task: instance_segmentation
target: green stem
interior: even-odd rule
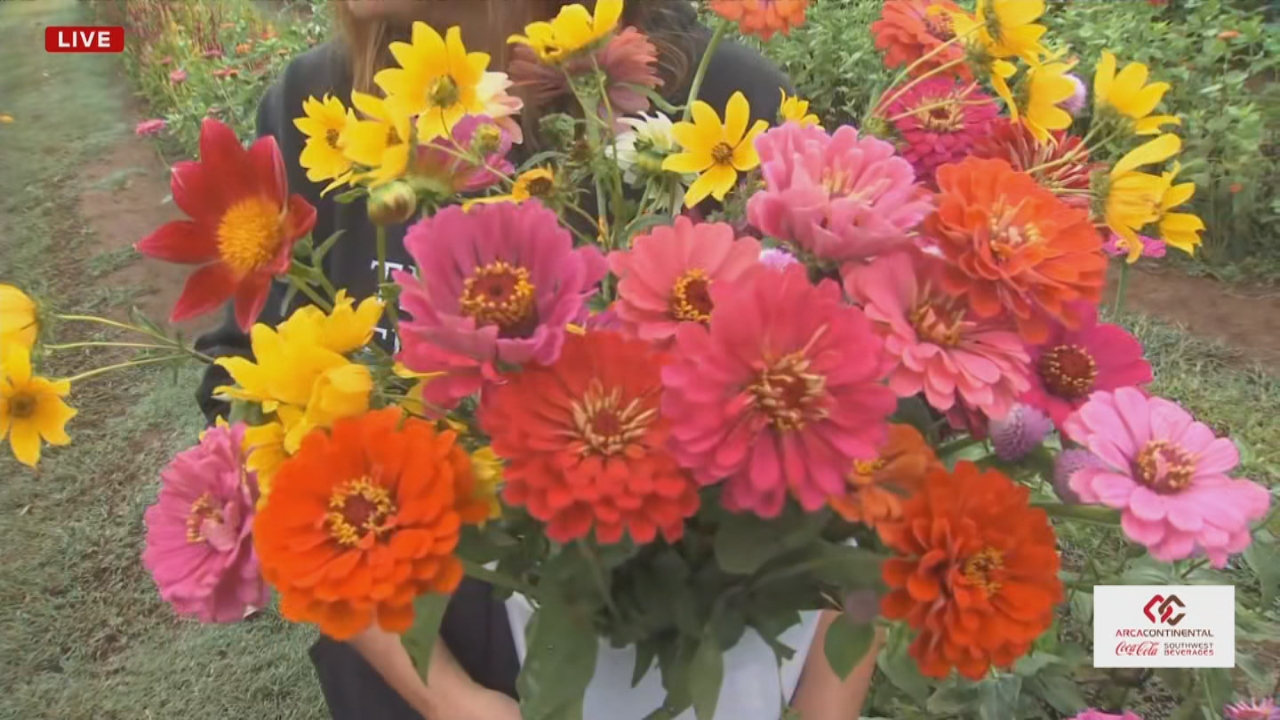
[[[467,575],[497,587],[502,587],[522,594],[530,598],[536,597],[536,592],[533,587],[522,581],[499,572],[486,568],[480,564],[464,558],[460,558]]]
[[[1119,279],[1117,283],[1116,292],[1112,308],[1112,312],[1114,316],[1119,317],[1121,313],[1126,289],[1130,265],[1126,258],[1122,263]]]
[[[333,309],[333,304],[327,301],[315,291],[305,279],[289,274],[288,278],[291,284],[308,298],[314,304],[323,310],[327,313],[332,313]]]
[[[1181,578],[1184,580],[1188,578],[1197,570],[1209,563],[1208,558],[1199,558],[1191,563],[1181,574]]]
[[[1042,509],[1051,517],[1065,519],[1106,526],[1117,526],[1120,518],[1118,511],[1105,507],[1093,505],[1070,505],[1054,502],[1033,502],[1030,506]]]
[[[47,344],[42,347],[47,350],[63,350],[92,347],[114,347],[148,349],[172,349],[172,346],[166,345],[143,343],[113,342],[109,341],[91,341],[87,342],[80,342],[60,344]]]
[[[185,345],[177,340],[151,330],[95,316],[86,315],[54,314],[55,319],[73,322],[90,322],[143,335],[157,340],[159,344],[151,347],[176,350],[186,354],[207,364],[213,364],[214,358]],[[49,345],[44,347],[55,350],[80,346],[92,346],[91,343],[73,343],[62,346],[56,345]],[[109,342],[104,342],[102,346],[137,347],[149,347],[145,344],[133,344]]]
[[[693,106],[698,100],[700,91],[712,59],[719,45],[726,35],[729,26],[727,22],[722,22],[715,30],[710,40],[693,78],[690,88],[690,93],[683,112],[682,118],[686,123],[690,120]]]
[[[387,281],[386,269],[387,235],[385,226],[376,225],[376,248],[378,268],[378,288]],[[396,302],[386,302],[386,311],[392,325],[392,329],[398,333],[399,327],[398,311]]]
[[[136,360],[115,364],[94,369],[65,379],[66,382],[74,384],[99,375],[105,374],[112,371],[160,363],[184,358],[184,355],[168,355],[160,357]]]
[[[603,597],[607,608],[612,617],[618,617],[618,610],[612,598],[609,584],[604,574],[604,570],[598,556],[590,545],[585,541],[581,540],[577,543],[581,553],[588,562],[592,578]]]

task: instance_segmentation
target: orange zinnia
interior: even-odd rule
[[[884,615],[890,619],[903,619],[919,633],[908,650],[924,675],[943,679],[953,668],[969,679],[980,680],[992,666],[1007,667],[1028,652],[1034,640],[1053,625],[1055,605],[1063,600],[1055,536],[1045,511],[1029,507],[1029,490],[995,470],[980,471],[972,462],[960,462],[952,473],[940,468],[929,473],[922,491],[905,503],[901,522],[881,524],[880,537],[899,556],[885,561],[882,575],[890,590],[881,603]]]
[[[756,36],[767,41],[777,32],[787,35],[791,29],[804,23],[809,0],[711,0],[710,9],[724,19],[738,23],[740,31],[744,34]]]
[[[1074,208],[1037,183],[1031,175],[1014,170],[1006,160],[969,158],[959,163],[940,167],[936,176],[939,189],[936,211],[924,220],[923,231],[937,242],[949,264],[943,281],[947,292],[966,297],[969,305],[981,319],[1009,314],[1016,322],[1020,335],[1029,343],[1045,342],[1055,321],[1074,329],[1080,325],[1083,299],[1096,306],[1101,299],[1107,263],[1100,238],[1085,209]]]
[[[452,593],[464,575],[461,563],[453,554],[463,524],[477,524],[488,517],[487,503],[475,491],[470,457],[455,441],[453,432],[438,433],[429,422],[403,418],[399,409],[391,408],[336,422],[330,434],[319,430],[308,435],[295,455],[282,466],[274,478],[271,500],[255,519],[255,545],[265,578],[281,593],[281,613],[291,621],[316,623],[323,633],[341,641],[353,637],[375,622],[387,632],[403,633],[413,625],[413,600],[424,593]]]
[[[884,53],[882,62],[889,68],[909,66],[933,52],[931,57],[913,68],[912,74],[918,76],[946,64],[965,59],[965,44],[953,41],[955,36],[951,21],[952,14],[963,10],[949,0],[889,0],[884,4],[880,19],[870,24],[875,40],[876,48]],[[947,70],[967,80],[972,79],[972,71],[962,62]]]
[[[881,448],[879,457],[872,461],[857,461],[853,469],[846,477],[849,487],[849,494],[830,499],[831,507],[845,520],[875,527],[881,523],[900,519],[904,502],[921,488],[928,473],[941,466],[932,449],[918,430],[907,424],[890,425],[888,439]]]

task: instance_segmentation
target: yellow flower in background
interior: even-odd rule
[[[519,175],[515,180],[511,192],[507,194],[470,199],[463,202],[463,209],[467,210],[476,205],[509,202],[521,202],[535,198],[545,201],[552,199],[557,191],[557,185],[556,176],[553,170],[548,168],[535,168]]]
[[[488,54],[476,52],[468,53],[462,40],[460,27],[450,27],[444,37],[426,23],[413,22],[411,43],[395,42],[390,45],[390,50],[400,67],[383,69],[374,76],[374,82],[386,93],[388,105],[397,106],[397,111],[409,116],[417,116],[418,143],[425,143],[437,137],[448,136],[450,129],[467,113],[479,113],[485,108],[477,89],[486,75],[490,59]]]
[[[1031,63],[1018,89],[1018,111],[1011,114],[1029,128],[1040,143],[1050,142],[1052,131],[1068,129],[1074,118],[1059,105],[1074,95],[1076,85],[1066,76],[1072,66],[1063,62],[1050,62],[1042,64],[1037,61]]]
[[[17,461],[34,468],[41,457],[41,440],[51,445],[67,445],[71,441],[65,430],[66,423],[78,413],[62,400],[70,391],[70,384],[67,380],[53,381],[33,374],[29,350],[21,345],[8,350],[0,361],[0,442],[8,435],[12,451]]]
[[[492,520],[502,516],[502,507],[498,495],[503,479],[503,462],[490,447],[486,446],[478,450],[471,455],[472,468],[475,481],[475,498],[485,500],[490,510],[487,519]]]
[[[1191,213],[1171,212],[1176,208],[1190,201],[1195,192],[1195,183],[1189,182],[1175,185],[1174,181],[1181,168],[1180,164],[1175,162],[1171,171],[1162,174],[1161,180],[1164,190],[1161,198],[1158,225],[1160,238],[1167,244],[1189,254],[1194,254],[1195,250],[1201,243],[1200,233],[1205,230],[1205,225],[1199,217]]]
[[[385,303],[375,296],[367,298],[357,306],[344,290],[339,290],[335,299],[333,311],[329,315],[317,307],[308,305],[300,308],[278,327],[279,332],[290,338],[296,336],[306,342],[311,342],[340,355],[346,355],[368,345],[385,309]]]
[[[279,469],[291,455],[284,450],[285,428],[281,422],[276,421],[257,426],[248,427],[245,432],[242,448],[246,455],[245,468],[257,474],[259,493],[259,510],[264,505],[271,490],[273,479]]]
[[[601,41],[617,28],[625,6],[623,0],[596,0],[594,17],[582,4],[573,4],[563,7],[555,18],[548,22],[535,22],[526,26],[524,35],[513,35],[508,39],[509,43],[527,45],[533,50],[543,62],[556,63]]]
[[[1181,125],[1181,118],[1169,115],[1151,115],[1170,87],[1169,83],[1161,82],[1147,84],[1150,69],[1144,64],[1136,62],[1128,64],[1116,74],[1117,59],[1112,53],[1104,51],[1095,71],[1093,92],[1094,96],[1095,112],[1101,120],[1111,112],[1129,119],[1136,134],[1151,135],[1159,133],[1164,125]]]
[[[781,90],[782,99],[779,113],[780,123],[795,122],[803,126],[813,126],[821,128],[820,119],[814,114],[809,113],[810,102],[796,97],[789,97],[783,89]]]
[[[696,101],[692,109],[692,122],[681,122],[674,125],[672,132],[684,151],[667,157],[663,163],[663,170],[684,174],[699,173],[699,177],[691,186],[685,196],[686,207],[693,207],[710,195],[721,202],[736,183],[739,172],[748,172],[761,164],[754,143],[756,137],[767,129],[768,123],[759,119],[748,129],[750,121],[750,106],[744,94],[736,91],[728,102],[723,123],[714,109],[704,101]]]
[[[9,349],[19,347],[29,350],[34,346],[39,330],[36,304],[30,297],[14,286],[0,283],[0,361]]]
[[[294,125],[308,138],[298,160],[302,168],[307,169],[307,178],[313,182],[333,181],[322,191],[322,195],[349,182],[352,175],[352,163],[343,150],[343,134],[348,124],[355,121],[354,114],[338,99],[326,94],[322,101],[310,96],[303,104],[304,117],[294,119]]]
[[[399,106],[394,106],[377,97],[354,91],[351,98],[357,109],[369,119],[350,122],[346,128],[343,140],[344,153],[348,159],[372,170],[356,179],[367,180],[376,187],[401,177],[407,169],[412,150],[412,140],[410,115]]]
[[[1030,62],[1036,61],[1046,51],[1040,41],[1048,28],[1035,22],[1045,13],[1045,0],[978,0],[975,10],[974,20],[983,27],[979,32],[988,53],[997,58],[1017,57]],[[961,34],[961,28],[956,28],[957,34]]]
[[[1143,244],[1137,234],[1147,225],[1160,220],[1162,202],[1170,185],[1164,178],[1139,171],[1140,167],[1165,162],[1181,150],[1181,140],[1176,135],[1165,134],[1147,142],[1124,155],[1108,173],[1104,195],[1104,218],[1109,228],[1123,239],[1129,251],[1128,262],[1133,263],[1141,256]]]

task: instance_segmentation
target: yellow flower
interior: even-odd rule
[[[491,56],[478,52],[468,53],[462,40],[460,27],[451,27],[444,38],[426,23],[413,22],[411,43],[398,42],[390,44],[390,50],[400,67],[381,70],[374,76],[374,82],[386,93],[388,105],[395,105],[406,116],[417,116],[418,143],[425,143],[437,137],[447,136],[451,128],[464,116],[470,113],[480,114],[485,107],[478,89],[486,74]]]
[[[285,429],[281,422],[275,421],[258,426],[251,426],[246,429],[242,447],[247,456],[245,464],[247,470],[257,473],[259,493],[259,510],[264,505],[271,490],[273,480],[280,467],[291,457],[284,449]]]
[[[352,175],[352,163],[342,149],[343,133],[349,123],[356,121],[352,111],[344,106],[340,100],[327,94],[321,100],[311,97],[304,101],[303,108],[305,116],[294,120],[295,126],[308,138],[299,158],[300,166],[307,170],[307,178],[313,182],[333,181],[322,191],[322,195],[349,182]]]
[[[980,28],[978,35],[987,53],[996,58],[1018,57],[1030,62],[1038,60],[1045,50],[1039,39],[1047,32],[1045,26],[1034,23],[1045,11],[1045,0],[978,0],[973,20]],[[956,32],[959,36],[965,34],[961,27],[955,27]]]
[[[522,202],[533,198],[537,198],[546,202],[553,198],[557,188],[556,177],[553,170],[546,168],[535,168],[521,174],[516,178],[510,193],[501,195],[470,199],[463,203],[463,209],[468,210],[472,207],[479,204],[490,204],[506,202]]]
[[[815,115],[808,112],[810,104],[808,100],[803,100],[798,97],[789,97],[782,89],[782,100],[779,113],[780,123],[795,122],[803,126],[813,126],[821,128],[819,118]]]
[[[428,408],[424,399],[424,390],[427,384],[433,380],[448,374],[444,371],[425,373],[412,371],[400,362],[396,362],[393,367],[393,373],[398,377],[417,381],[407,393],[405,398],[400,404],[405,411],[411,414],[426,417],[437,417],[442,414],[440,409],[434,407]],[[458,430],[453,421],[446,419],[454,429]],[[461,425],[462,429],[458,434],[465,434],[465,425]]]
[[[1051,138],[1051,131],[1068,129],[1072,122],[1072,116],[1058,105],[1074,95],[1075,85],[1066,75],[1071,66],[1062,62],[1041,63],[1035,60],[1030,66],[1019,87],[1019,100],[1011,114],[1016,120],[1019,116],[1023,124],[1027,126],[1039,142],[1048,143]]]
[[[13,116],[7,113],[0,113],[0,124],[11,124],[15,121]]]
[[[663,163],[663,170],[684,174],[699,173],[700,177],[691,186],[685,196],[686,207],[693,207],[710,195],[720,202],[734,186],[739,172],[749,172],[761,163],[753,142],[769,125],[763,120],[758,121],[748,129],[750,118],[750,106],[742,92],[736,92],[730,99],[726,108],[724,124],[714,109],[705,102],[696,101],[692,109],[693,122],[681,122],[674,125],[673,134],[685,152],[668,156]]]
[[[574,4],[563,7],[551,22],[535,22],[526,26],[524,35],[513,35],[508,39],[509,43],[526,45],[533,49],[542,61],[556,64],[579,51],[594,45],[614,31],[620,21],[624,6],[623,0],[596,0],[594,17],[583,5]]]
[[[376,296],[367,298],[356,307],[352,298],[348,296],[345,290],[339,290],[335,298],[333,311],[328,314],[314,306],[303,306],[277,327],[278,331],[288,337],[316,344],[335,353],[346,355],[367,345],[372,339],[374,331],[381,319],[386,304]]]
[[[1200,234],[1205,228],[1203,221],[1193,213],[1170,212],[1175,208],[1184,204],[1191,199],[1195,191],[1195,184],[1190,182],[1176,185],[1172,183],[1181,169],[1180,163],[1175,162],[1171,171],[1162,174],[1161,180],[1164,188],[1161,199],[1158,225],[1160,238],[1169,245],[1189,254],[1194,254],[1195,248],[1201,244]]]
[[[10,348],[19,347],[29,350],[33,347],[37,337],[39,328],[36,304],[30,297],[12,285],[0,284],[0,361]]]
[[[1176,135],[1165,134],[1147,142],[1124,155],[1108,173],[1105,196],[1104,218],[1109,228],[1123,239],[1129,251],[1128,262],[1135,262],[1141,255],[1143,245],[1137,234],[1146,226],[1160,219],[1162,203],[1170,183],[1161,177],[1138,171],[1139,167],[1164,162],[1178,153],[1181,148],[1181,140]]]
[[[409,114],[400,106],[391,104],[377,97],[358,92],[352,92],[352,99],[357,109],[370,119],[353,121],[347,124],[342,141],[344,153],[353,162],[371,169],[369,173],[360,176],[360,180],[367,180],[376,187],[401,177],[406,172],[412,149],[411,123]]]
[[[1145,64],[1135,62],[1127,65],[1116,74],[1117,61],[1112,53],[1104,51],[1095,71],[1094,82],[1094,95],[1095,111],[1102,120],[1112,113],[1127,118],[1132,124],[1133,132],[1142,135],[1158,134],[1165,125],[1181,125],[1181,120],[1177,116],[1165,115],[1151,115],[1169,88],[1169,84],[1162,82],[1147,84],[1149,70]]]
[[[18,461],[34,468],[41,456],[41,439],[52,445],[66,445],[71,442],[64,425],[78,413],[61,399],[70,393],[70,384],[67,380],[55,381],[33,375],[29,349],[20,345],[10,349],[0,360],[0,442],[8,435],[13,454]]]
[[[498,497],[498,493],[503,479],[503,462],[490,447],[485,446],[471,455],[473,475],[475,482],[475,498],[483,499],[487,502],[489,510],[488,519],[496,519],[502,516],[502,506]]]

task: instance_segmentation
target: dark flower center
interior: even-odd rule
[[[1195,471],[1195,461],[1191,454],[1184,449],[1165,440],[1152,440],[1147,443],[1137,456],[1134,470],[1138,480],[1157,493],[1166,494],[1173,494],[1181,491],[1190,485]]]
[[[1081,345],[1058,345],[1041,355],[1038,370],[1045,387],[1053,394],[1064,399],[1073,400],[1088,396],[1093,390],[1098,372],[1096,362],[1090,353]]]
[[[8,402],[8,412],[15,419],[27,419],[34,415],[38,405],[36,398],[31,395],[24,393],[18,393],[11,397]]]
[[[460,98],[458,86],[452,78],[446,75],[435,80],[429,88],[427,94],[427,100],[431,107],[438,108],[448,108],[458,103]]]
[[[620,386],[605,389],[598,379],[593,379],[581,399],[572,404],[572,413],[574,424],[574,433],[581,444],[579,453],[609,456],[620,454],[645,435],[650,424],[657,416],[656,410],[645,405],[640,398],[635,398],[624,405]]]
[[[968,558],[964,563],[962,573],[965,579],[970,585],[983,591],[988,598],[1000,590],[1001,584],[997,576],[998,572],[1004,568],[1003,553],[997,549],[988,547]]]
[[[721,142],[713,147],[711,151],[711,156],[716,165],[726,165],[731,164],[735,151],[734,147],[725,142]]]
[[[934,344],[949,347],[958,345],[961,337],[961,325],[963,313],[926,301],[917,305],[910,313],[910,320],[919,337]]]
[[[554,179],[540,176],[530,179],[527,183],[526,187],[529,194],[532,197],[542,198],[550,195],[554,187]]]
[[[763,413],[774,428],[781,430],[796,430],[804,427],[808,421],[826,417],[827,411],[820,405],[826,393],[824,376],[808,372],[810,363],[804,352],[800,351],[784,357],[760,374],[759,379],[747,388],[754,398],[756,407]]]
[[[679,277],[673,287],[670,303],[672,315],[678,320],[705,323],[709,322],[713,304],[709,292],[710,280],[701,268],[692,268]]]
[[[500,338],[528,338],[537,327],[537,315],[535,301],[535,287],[530,281],[530,274],[527,268],[513,266],[501,260],[477,268],[472,276],[465,281],[459,305],[462,312],[475,319],[479,326],[498,325]]]
[[[325,516],[325,523],[333,539],[344,547],[355,547],[360,545],[371,535],[375,540],[391,531],[396,508],[387,490],[375,484],[369,475],[343,483],[332,492],[328,505],[329,511]]]
[[[337,149],[340,136],[339,130],[331,128],[325,132],[325,140],[329,147],[333,149]]]

